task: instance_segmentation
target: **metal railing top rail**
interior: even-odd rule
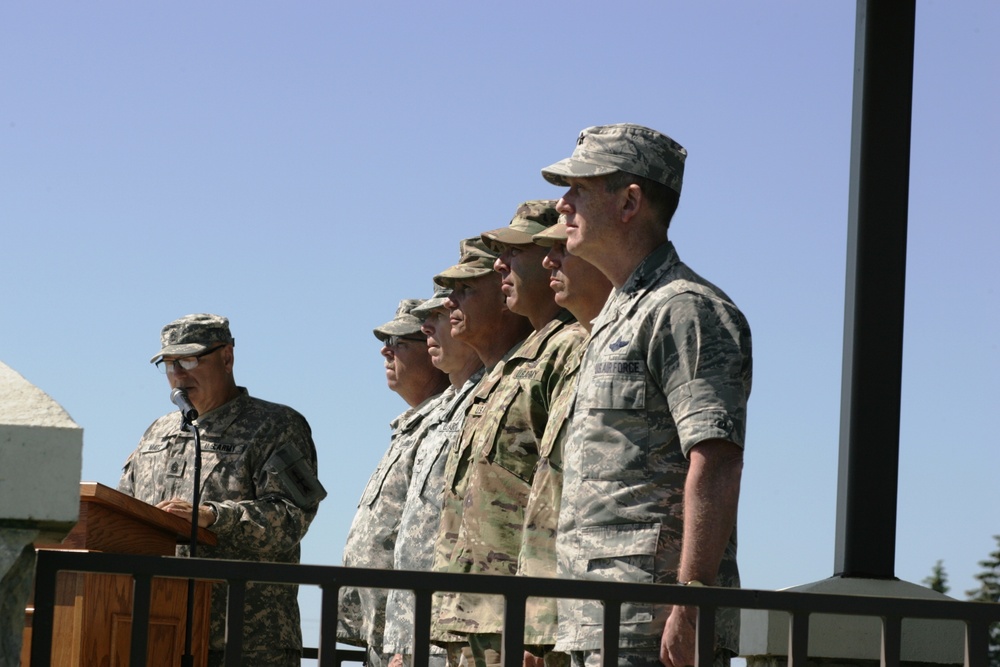
[[[714,610],[720,608],[771,610],[790,614],[790,638],[806,636],[810,614],[839,614],[882,618],[884,634],[898,642],[901,619],[936,619],[961,621],[966,625],[966,666],[988,667],[989,626],[1000,621],[1000,605],[991,603],[837,594],[557,579],[375,569],[82,552],[42,550],[38,552],[33,629],[32,666],[48,665],[57,571],[69,571],[132,575],[136,581],[134,627],[148,624],[149,586],[153,577],[217,580],[229,583],[227,665],[239,665],[238,654],[242,649],[242,632],[231,631],[243,625],[243,594],[248,581],[316,586],[323,590],[319,658],[321,667],[336,665],[334,653],[322,648],[336,646],[335,627],[340,586],[414,590],[416,600],[414,667],[425,667],[431,597],[434,592],[468,592],[501,595],[505,600],[505,650],[508,667],[520,666],[525,602],[528,597],[593,599],[605,602],[605,651],[617,652],[618,608],[622,602],[692,605],[699,608],[699,634],[710,644],[714,628]],[[137,644],[134,632],[132,648],[133,665],[143,665],[146,646]],[[805,646],[794,646],[789,650],[790,666],[797,657],[805,659]],[[710,665],[713,655],[700,652],[699,667]],[[898,646],[889,655],[886,665],[898,664]],[[233,660],[228,659],[231,647],[237,654]]]

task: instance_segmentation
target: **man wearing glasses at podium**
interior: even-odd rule
[[[200,546],[198,557],[295,563],[300,560],[300,543],[326,494],[317,477],[316,451],[306,419],[289,407],[253,398],[233,380],[234,344],[227,317],[195,313],[171,322],[161,330],[161,349],[150,361],[165,373],[172,389],[182,389],[198,414],[195,425],[201,437],[201,501],[197,510],[198,524],[213,531],[218,539],[217,547]],[[183,417],[176,410],[154,421],[124,465],[118,490],[190,521],[192,516],[195,445],[193,431],[186,429]],[[246,589],[243,665],[300,665],[301,635],[296,586],[250,583]],[[225,585],[213,585],[209,665],[222,664],[225,641]],[[178,546],[178,555],[187,555],[188,546]]]

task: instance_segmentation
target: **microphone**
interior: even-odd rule
[[[186,390],[182,388],[173,388],[170,394],[170,400],[179,408],[184,419],[190,422],[198,418],[198,413],[189,400]]]

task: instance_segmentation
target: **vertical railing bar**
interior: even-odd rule
[[[524,587],[515,585],[513,589],[504,594],[504,627],[502,637],[502,652],[501,659],[504,667],[522,667],[524,660],[524,639],[525,611],[527,595],[525,594]]]
[[[320,633],[318,650],[319,654],[318,667],[337,667],[339,664],[336,645],[337,641],[336,633],[339,602],[339,594],[340,588],[339,584],[320,585],[321,595]]]
[[[55,594],[58,575],[58,570],[49,564],[50,556],[46,550],[38,550],[36,560],[34,600],[34,610],[32,618],[32,643],[30,651],[30,665],[48,665],[51,659],[55,604]]]
[[[901,656],[901,627],[902,621],[900,617],[894,615],[882,617],[882,636],[881,659],[881,667],[899,667]]]
[[[696,637],[695,664],[699,667],[711,667],[714,662],[714,654],[716,615],[716,608],[709,606],[699,606],[696,624]]]
[[[225,654],[225,667],[241,667],[242,661],[244,626],[244,609],[247,583],[245,580],[229,579],[228,584]]]
[[[431,621],[433,594],[428,590],[414,590],[414,600],[413,661],[413,667],[428,667],[429,663],[430,645]]]
[[[788,667],[806,667],[808,652],[809,618],[809,614],[805,612],[797,612],[789,614],[789,639],[788,654],[789,656]]]
[[[988,653],[989,637],[989,622],[977,620],[970,620],[965,622],[965,667],[988,667],[989,657]]]
[[[603,665],[608,666],[617,665],[618,657],[620,633],[621,601],[614,599],[604,600],[602,651],[601,657]]]
[[[145,667],[147,656],[149,620],[150,614],[152,574],[134,574],[133,581],[132,616],[129,667]]]

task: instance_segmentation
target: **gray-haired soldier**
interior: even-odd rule
[[[371,477],[362,495],[348,535],[342,563],[348,567],[392,569],[401,515],[410,482],[417,447],[427,430],[440,422],[441,394],[448,385],[448,377],[433,365],[427,350],[426,336],[421,330],[421,320],[411,312],[424,302],[419,299],[401,300],[394,319],[373,330],[383,345],[381,353],[385,360],[387,384],[411,407],[391,423],[392,431],[389,447]],[[387,590],[371,588],[343,588],[341,592],[338,619],[338,640],[367,648],[367,666],[376,667],[387,664],[392,655],[383,648]]]
[[[435,283],[452,290],[443,305],[448,309],[452,338],[472,347],[483,362],[487,375],[474,392],[478,396],[488,382],[494,386],[499,375],[500,362],[514,355],[527,335],[533,330],[528,319],[512,312],[506,305],[506,298],[501,288],[501,277],[493,268],[499,254],[488,248],[480,236],[463,240],[460,262],[434,277]],[[469,415],[475,410],[475,422],[481,422],[484,415],[481,404],[479,410],[470,405],[461,436],[451,450],[446,461],[444,494],[440,525],[435,543],[434,570],[447,570],[457,543],[462,516],[472,442],[467,436]],[[442,627],[438,616],[442,603],[442,594],[435,594],[435,614],[432,618],[432,639],[448,649],[449,666],[456,667],[463,657],[471,664],[466,634],[454,633]]]
[[[450,314],[444,303],[452,290],[437,285],[433,297],[411,312],[423,322],[421,329],[427,337],[428,352],[435,367],[448,374],[450,385],[442,395],[442,408],[438,423],[428,429],[417,448],[411,480],[402,511],[393,564],[395,569],[432,570],[434,550],[427,548],[435,542],[440,521],[444,492],[444,476],[448,453],[460,435],[466,412],[475,388],[485,374],[482,363],[474,348],[451,337]],[[395,654],[389,667],[412,666],[414,639],[413,635],[414,601],[412,592],[394,588],[389,592],[386,608],[384,651]],[[444,667],[446,660],[445,650],[432,644],[429,664],[433,667]]]
[[[638,125],[622,124],[587,128],[580,133],[573,156],[541,170],[548,182],[569,188],[556,206],[567,222],[567,249],[600,269],[616,288],[596,320],[582,364],[565,450],[564,483],[557,540],[558,574],[571,578],[737,586],[736,517],[742,467],[747,404],[751,383],[751,338],[746,319],[727,295],[683,264],[666,234],[679,201],[686,150],[666,135]],[[694,665],[695,608],[629,603],[621,607],[620,665]],[[558,649],[570,651],[574,664],[598,664],[602,613],[598,603],[560,600]],[[738,610],[729,610],[718,615],[716,662],[725,665],[738,647]]]
[[[184,388],[199,416],[197,422],[202,441],[202,501],[197,511],[199,525],[210,528],[218,537],[217,547],[201,547],[198,557],[299,563],[300,543],[326,494],[316,475],[316,452],[308,422],[291,408],[251,397],[245,388],[237,386],[233,377],[234,343],[227,318],[209,314],[188,315],[163,327],[160,351],[150,360],[166,373],[171,388]],[[192,433],[182,429],[177,411],[156,420],[146,431],[137,448],[126,461],[118,490],[191,521],[192,515],[194,441]],[[249,583],[246,592],[243,665],[299,665],[302,647],[296,586]],[[213,586],[209,665],[222,665],[225,641],[226,586]],[[187,547],[178,547],[179,554],[187,554]]]

